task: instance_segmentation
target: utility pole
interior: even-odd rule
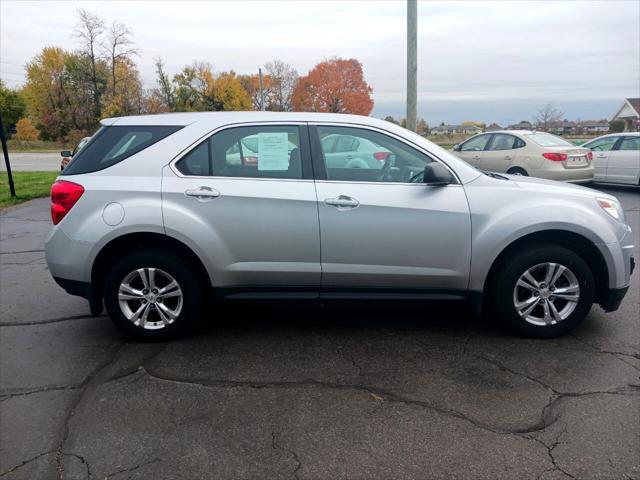
[[[0,139],[2,146],[3,153],[6,167],[11,197],[15,197],[16,195],[15,190],[11,168],[8,155],[8,151],[7,146],[2,118],[2,114],[0,112]]]
[[[260,102],[260,111],[265,111],[264,91],[263,84],[263,79],[262,70],[263,69],[259,68],[259,82]]]
[[[406,114],[407,120],[407,129],[415,132],[417,124],[417,0],[407,0],[407,110]]]

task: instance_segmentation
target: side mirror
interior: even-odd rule
[[[461,148],[460,144],[455,144],[457,145],[454,145],[452,149],[454,150],[452,151],[460,151],[460,146]]]
[[[443,186],[448,185],[454,182],[454,177],[444,165],[438,162],[431,162],[425,166],[423,182],[427,185],[434,186]]]
[[[70,157],[72,156],[72,152],[68,150],[63,150],[65,151],[61,151],[60,154],[63,157]]]

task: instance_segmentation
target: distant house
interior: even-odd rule
[[[510,125],[509,124],[508,129],[513,130],[533,130],[533,126],[529,121],[523,120],[516,124]]]
[[[584,121],[578,122],[577,128],[578,132],[576,133],[587,134],[603,134],[609,132],[609,122],[606,120],[592,121],[588,120]]]
[[[612,119],[613,121],[618,120],[624,121],[625,126],[624,131],[640,131],[640,98],[627,98]]]
[[[499,131],[503,130],[503,127],[496,123],[491,123],[485,130],[486,132]]]
[[[545,130],[550,133],[558,135],[568,135],[576,133],[579,125],[575,122],[564,120],[563,121],[553,122],[548,122]],[[541,130],[543,128],[537,127]]]
[[[440,125],[431,129],[431,135],[452,135],[456,134],[473,135],[477,134],[482,132],[482,129],[476,126],[470,125]]]

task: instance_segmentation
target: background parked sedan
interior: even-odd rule
[[[468,163],[482,170],[543,178],[577,183],[590,182],[593,178],[594,168],[592,162],[592,153],[588,148],[578,147],[559,137],[548,133],[522,130],[511,130],[476,135],[453,148],[457,155]]]
[[[321,141],[323,150],[328,168],[354,168],[381,169],[391,153],[389,150],[369,140],[348,135],[332,134],[324,137]]]
[[[61,168],[61,172],[71,160],[75,154],[87,144],[91,137],[83,137],[73,151],[66,150],[61,152],[61,156],[63,157],[61,161],[61,165],[60,170]]]
[[[605,135],[592,140],[583,145],[593,151],[595,168],[594,181],[598,182],[640,185],[640,132],[621,133]]]

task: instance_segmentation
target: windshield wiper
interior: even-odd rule
[[[482,171],[482,173],[493,178],[504,180],[508,180],[510,179],[506,177],[497,173],[488,171]]]

